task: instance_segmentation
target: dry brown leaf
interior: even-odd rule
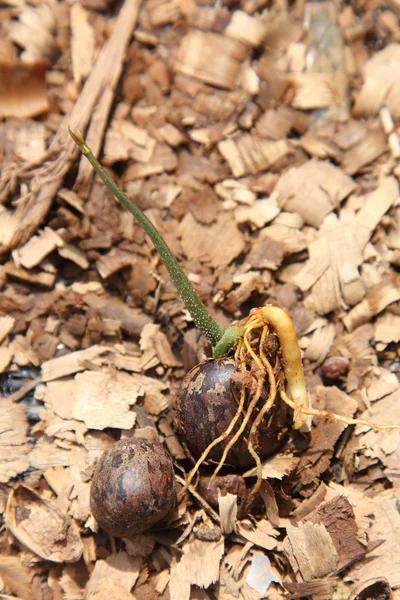
[[[19,541],[40,557],[53,562],[76,562],[81,557],[83,550],[78,528],[70,518],[60,510],[54,502],[42,497],[33,489],[23,484],[18,484],[10,493],[7,505],[6,514],[6,523],[7,527]]]

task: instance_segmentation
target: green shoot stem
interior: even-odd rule
[[[228,353],[232,346],[232,340],[229,334],[227,339],[226,335],[231,328],[226,329],[217,323],[207,310],[203,303],[166,243],[156,228],[143,212],[121,189],[111,178],[95,157],[85,141],[81,132],[76,128],[73,132],[69,127],[69,133],[81,152],[88,160],[109,190],[134,217],[151,239],[169,274],[197,327],[214,347],[223,338],[227,340],[227,344],[223,343],[218,354],[225,349]]]

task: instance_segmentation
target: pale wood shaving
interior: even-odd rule
[[[267,33],[268,29],[267,23],[257,19],[240,10],[238,10],[233,13],[231,20],[224,33],[226,35],[244,42],[255,47],[259,46],[263,41]]]
[[[94,59],[95,37],[94,31],[88,20],[88,13],[80,4],[76,3],[71,8],[70,14],[72,39],[71,40],[71,59],[74,81],[78,84],[89,75]]]
[[[370,132],[357,144],[344,153],[341,162],[344,172],[349,175],[353,175],[359,171],[364,166],[368,165],[388,150],[387,137],[383,131],[380,128],[379,130]]]
[[[382,106],[386,106],[396,120],[400,115],[399,106],[399,98],[400,88],[398,80],[396,76],[396,66],[398,63],[400,55],[400,44],[389,44],[381,51],[376,53],[367,61],[364,71],[364,83],[360,92],[357,97],[353,111],[355,116],[364,116],[373,114],[377,114]]]
[[[386,344],[400,341],[400,316],[391,314],[386,311],[382,316],[377,319],[374,325],[374,337],[377,342],[382,342]]]
[[[233,219],[227,215],[220,217],[216,223],[209,226],[201,226],[189,212],[179,224],[178,232],[181,238],[182,247],[186,255],[193,260],[199,260],[203,262],[209,262],[213,267],[222,266],[226,266],[241,253],[244,247],[243,239]],[[220,244],[224,245],[225,251],[223,256],[215,243],[215,239],[218,239]],[[202,245],[193,245],[193,239],[202,239]]]
[[[13,352],[12,348],[0,347],[0,373],[2,373],[6,370],[10,363],[13,357]]]
[[[19,598],[29,600],[34,600],[34,596],[31,584],[33,575],[32,570],[25,565],[21,564],[20,558],[16,556],[0,556],[0,576],[2,583],[2,590],[10,594],[16,594]]]
[[[238,223],[242,223],[249,222],[257,228],[261,228],[274,219],[279,214],[280,210],[273,198],[261,200],[256,202],[250,207],[244,207],[235,211],[235,218]]]
[[[291,456],[287,456],[282,454],[278,454],[268,459],[268,460],[263,463],[263,479],[277,479],[281,480],[284,476],[289,474],[296,466],[298,462],[298,458]],[[256,472],[256,469],[251,469],[244,474],[244,477],[254,476]]]
[[[180,72],[219,87],[230,90],[234,89],[239,73],[241,65],[247,54],[247,46],[241,41],[225,36],[193,30],[184,37],[181,43],[175,65],[176,70]]]
[[[15,318],[10,315],[5,315],[7,316],[0,316],[0,343],[2,343],[12,330],[15,324]]]
[[[374,316],[383,311],[386,307],[400,299],[400,286],[396,285],[391,282],[388,282],[380,286],[369,291],[364,299],[356,306],[344,317],[343,322],[347,330],[351,332],[361,325],[368,322]]]
[[[365,515],[374,515],[369,519],[370,525],[368,536],[371,542],[383,542],[374,550],[368,554],[368,561],[357,562],[346,574],[354,580],[363,581],[372,577],[380,577],[384,573],[392,588],[397,588],[400,584],[400,561],[399,537],[400,517],[397,508],[397,500],[392,491],[388,490],[372,499],[367,499],[359,503],[355,509],[357,517],[360,511]]]
[[[300,523],[297,527],[288,524],[287,529],[287,537],[284,544],[289,556],[293,556],[291,563],[293,567],[300,571],[304,581],[310,581],[313,579],[325,577],[335,571],[338,564],[338,555],[332,539],[324,525],[320,524],[313,524],[308,523]]]
[[[130,407],[135,404],[138,397],[150,392],[155,388],[159,390],[165,389],[165,384],[142,375],[131,375],[122,372],[112,373],[93,371],[86,371],[77,374],[74,380],[48,382],[45,398],[47,402],[56,413],[65,418],[82,420],[88,428],[103,430],[108,427],[118,427],[122,429],[131,429],[135,421],[135,413],[130,411]]]
[[[44,230],[39,232],[37,236],[33,236],[24,246],[13,252],[14,261],[21,265],[26,269],[30,269],[40,264],[44,258],[50,254],[55,249],[64,245],[62,238],[50,228],[45,228]]]
[[[121,551],[116,554],[112,554],[105,560],[98,560],[86,588],[87,598],[104,598],[108,597],[101,594],[101,590],[104,584],[108,587],[109,592],[116,590],[118,592],[120,588],[126,592],[127,597],[131,597],[129,593],[137,581],[142,563],[141,557],[131,557],[125,551]]]
[[[218,144],[218,148],[222,155],[227,161],[235,177],[241,177],[250,173],[254,175],[269,168],[270,167],[288,154],[290,150],[289,144],[286,140],[274,141],[262,139],[260,136],[244,134],[240,136],[226,139]]]
[[[27,434],[28,423],[25,411],[24,405],[17,404],[13,403],[11,399],[1,398],[0,402],[2,417],[1,424],[0,447],[0,482],[5,483],[14,477],[25,471],[29,468],[29,461],[27,457],[30,450]]]
[[[340,308],[345,303],[352,305],[356,304],[364,295],[364,289],[360,280],[358,268],[363,262],[362,250],[367,242],[359,239],[359,235],[354,235],[354,229],[356,225],[353,218],[343,218],[339,220],[333,214],[325,221],[314,240],[309,247],[310,259],[306,265],[294,278],[294,283],[304,290],[308,290],[312,285],[312,294],[308,301],[319,314],[325,314],[336,308]]]
[[[225,495],[218,494],[218,501],[220,521],[221,530],[223,534],[228,535],[231,533],[236,531],[236,527],[237,513],[238,508],[237,503],[237,495],[228,493]]]
[[[47,382],[57,379],[85,370],[90,362],[108,352],[108,348],[105,346],[96,345],[89,348],[75,352],[47,361],[42,364],[42,381]]]
[[[356,187],[354,181],[339,169],[326,161],[319,161],[314,159],[307,162],[300,167],[293,167],[282,175],[275,189],[278,204],[283,210],[300,213],[305,222],[315,227],[320,227],[324,218],[336,208],[340,206],[340,204]]]
[[[266,519],[259,520],[253,528],[248,521],[240,521],[237,526],[237,531],[243,538],[256,545],[269,551],[274,550],[277,546],[277,541],[276,539],[277,533],[272,526]]]
[[[219,577],[220,562],[224,552],[224,541],[222,537],[219,541],[211,542],[195,539],[190,540],[185,546],[183,550],[183,555],[179,561],[174,560],[171,566],[171,572],[169,585],[169,589],[171,600],[189,600],[191,585],[195,585],[203,588],[207,588],[213,583],[217,581]]]

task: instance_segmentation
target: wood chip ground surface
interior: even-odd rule
[[[376,431],[315,417],[310,433],[290,434],[284,446],[263,464],[263,483],[257,500],[247,515],[241,511],[240,498],[254,482],[254,469],[233,473],[225,495],[211,495],[206,485],[192,486],[164,525],[129,539],[113,539],[98,527],[89,507],[90,483],[97,461],[115,440],[133,435],[145,410],[156,425],[159,437],[174,458],[178,491],[191,464],[175,424],[175,401],[183,375],[209,353],[151,244],[132,217],[112,198],[69,138],[67,125],[81,128],[95,154],[161,231],[213,316],[224,325],[246,317],[252,308],[269,303],[282,307],[294,320],[303,356],[307,384],[313,407],[347,416],[400,424],[400,81],[400,3],[396,0],[317,1],[251,0],[214,2],[210,0],[12,0],[1,3],[0,21],[0,597],[27,600],[91,599],[102,600],[256,600],[260,599],[385,600],[400,598],[400,433]]]

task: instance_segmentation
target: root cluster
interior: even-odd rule
[[[293,428],[298,429],[306,423],[307,417],[314,416],[340,421],[350,425],[364,425],[374,429],[383,430],[400,429],[400,425],[383,425],[360,419],[349,418],[336,414],[315,409],[310,406],[305,386],[300,350],[292,321],[284,311],[273,306],[267,306],[253,311],[246,323],[235,353],[236,371],[231,379],[240,383],[239,395],[235,390],[231,381],[231,391],[237,402],[237,411],[226,430],[206,448],[188,475],[182,494],[186,491],[202,464],[207,458],[211,450],[230,436],[241,414],[243,418],[240,426],[227,445],[220,460],[213,473],[212,482],[224,464],[230,451],[243,434],[248,423],[253,419],[247,444],[248,450],[256,464],[257,480],[249,495],[257,494],[262,482],[262,465],[261,460],[255,449],[258,430],[263,420],[273,407],[278,395],[293,411]],[[268,395],[261,409],[256,408],[265,389],[269,389]],[[279,340],[279,349],[271,348],[271,340],[275,339],[275,333]],[[256,409],[259,413],[254,417]],[[287,394],[286,386],[291,397]]]

